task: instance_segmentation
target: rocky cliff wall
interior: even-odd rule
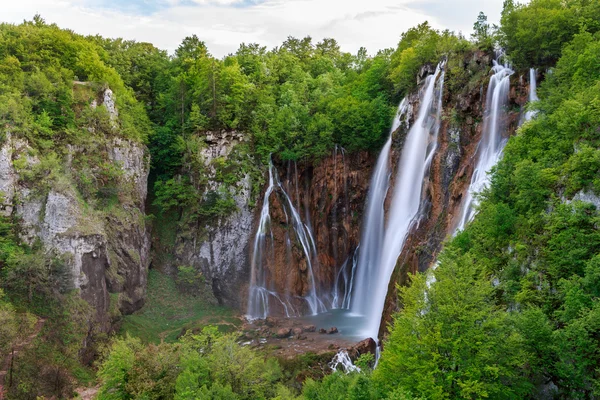
[[[288,307],[287,311],[278,301],[269,301],[270,315],[301,315],[310,312],[309,305],[303,298],[309,297],[314,284],[316,296],[321,304],[317,307],[334,308],[341,307],[348,282],[341,282],[350,276],[355,252],[359,243],[363,209],[375,156],[366,152],[347,154],[342,148],[336,147],[331,155],[312,163],[274,161],[281,186],[270,195],[269,215],[269,235],[271,239],[261,251],[268,253],[264,267],[267,271],[265,281],[260,284],[278,295]],[[297,213],[308,234],[307,243],[303,243],[297,232],[298,228],[292,216],[293,211]],[[254,226],[253,240],[258,229]],[[262,209],[258,208],[256,222]],[[251,256],[256,251],[252,247]]]
[[[204,201],[216,193],[222,196],[225,190],[234,202],[234,210],[223,215],[188,218],[184,211],[177,225],[175,235],[174,244],[172,248],[158,242],[158,236],[154,238],[154,251],[163,254],[156,258],[158,267],[172,275],[177,275],[178,268],[182,266],[190,266],[201,272],[204,288],[199,291],[207,295],[207,301],[238,308],[245,299],[243,292],[249,280],[249,245],[254,225],[254,200],[252,196],[251,166],[254,160],[245,149],[246,141],[244,133],[232,131],[216,131],[203,133],[200,138],[202,143],[199,153],[203,170],[202,176],[207,182],[201,188],[201,197]],[[228,175],[227,181],[232,180],[236,182],[223,182],[223,175]],[[173,253],[171,258],[168,253]]]
[[[9,133],[0,148],[0,192],[3,197],[2,215],[13,218],[19,225],[20,237],[27,244],[41,243],[46,254],[64,259],[68,269],[70,282],[65,282],[65,286],[80,291],[82,297],[95,309],[96,321],[94,328],[107,332],[112,328],[111,309],[118,309],[122,313],[130,313],[140,308],[144,302],[150,247],[149,232],[146,226],[144,205],[146,198],[149,161],[145,145],[123,138],[102,136],[99,147],[90,150],[80,146],[67,146],[66,156],[60,159],[56,178],[43,182],[30,178],[43,156],[25,140],[14,136]],[[82,155],[93,150],[95,156],[114,168],[118,177],[116,182],[118,203],[110,207],[100,207],[84,200],[71,173],[77,168],[71,164]],[[100,97],[109,103],[107,107],[113,121],[118,117],[111,91],[107,88]]]

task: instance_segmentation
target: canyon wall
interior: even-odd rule
[[[114,136],[102,136],[100,145],[92,148],[68,145],[64,156],[59,160],[60,170],[66,172],[52,171],[58,176],[42,181],[35,175],[43,156],[24,139],[8,133],[0,148],[0,190],[3,200],[0,212],[3,216],[11,218],[18,224],[20,240],[31,246],[42,245],[44,253],[50,257],[60,258],[67,268],[67,277],[62,286],[67,290],[75,289],[94,308],[95,320],[92,329],[107,332],[111,330],[114,322],[111,318],[115,312],[130,313],[140,308],[144,302],[150,248],[149,231],[146,226],[144,205],[146,200],[149,163],[147,149],[141,143]],[[116,168],[117,184],[116,203],[111,207],[99,207],[84,200],[70,172],[79,170],[73,163],[81,156],[94,152],[94,156]],[[111,90],[107,88],[91,106],[105,105],[115,126],[118,115]]]
[[[275,315],[300,315],[310,312],[308,300],[313,290],[324,308],[339,308],[350,277],[359,245],[367,194],[377,154],[365,152],[348,154],[337,146],[331,154],[313,162],[290,162],[273,159],[275,187],[269,196],[268,213],[268,247],[259,251],[269,254],[264,260],[266,294],[278,300],[270,303],[269,313]],[[412,227],[390,282],[383,320],[387,323],[398,308],[395,284],[406,284],[408,273],[426,270],[433,263],[445,240],[455,229],[462,199],[468,188],[474,166],[474,159],[481,134],[486,92],[492,65],[492,56],[478,51],[447,63],[443,102],[443,112],[436,153],[423,190],[423,200],[418,219]],[[244,174],[231,188],[236,204],[236,211],[226,216],[189,226],[177,233],[174,260],[166,270],[176,273],[176,265],[192,265],[203,274],[206,286],[218,303],[237,307],[246,312],[255,241],[261,219],[262,203],[268,184],[268,180],[258,193],[252,194],[252,185],[256,183],[248,174]],[[209,189],[218,187],[215,170],[209,167],[219,157],[227,158],[237,146],[244,142],[244,135],[234,132],[207,132],[205,139],[204,159],[208,169]],[[516,130],[523,105],[527,102],[527,80],[514,73],[512,77],[507,127],[509,136]],[[404,124],[393,135],[391,161],[392,173],[385,208],[389,209],[396,171],[407,129]],[[418,94],[414,93],[409,98],[408,122],[412,123],[419,106]],[[424,65],[416,79],[421,82],[436,69],[433,65]],[[310,243],[303,243],[294,218],[296,212]],[[388,327],[383,322],[381,334]]]
[[[207,181],[202,195],[205,199],[211,194],[223,189],[229,192],[235,204],[235,210],[224,215],[215,217],[194,219],[187,223],[183,222],[177,229],[174,248],[164,248],[163,252],[173,252],[173,259],[158,265],[166,272],[176,276],[179,266],[191,266],[201,273],[205,288],[204,293],[209,301],[237,308],[246,300],[245,289],[249,279],[249,257],[251,238],[254,232],[254,224],[255,218],[252,194],[252,180],[249,171],[244,170],[245,161],[239,158],[246,159],[253,163],[253,157],[239,151],[245,140],[244,133],[232,131],[215,131],[202,134],[203,145],[200,154],[205,170],[204,177]],[[219,181],[220,172],[217,165],[229,162],[228,168],[235,178],[233,184],[224,184]],[[158,242],[159,237],[154,237],[155,247],[164,245]]]

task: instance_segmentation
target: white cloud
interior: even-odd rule
[[[219,57],[235,51],[242,42],[257,42],[270,48],[279,45],[288,35],[299,37],[310,35],[315,41],[330,36],[338,40],[343,50],[354,52],[363,45],[373,54],[380,49],[395,46],[402,32],[428,19],[435,28],[459,30],[469,33],[479,11],[487,12],[491,21],[498,21],[502,0],[457,0],[450,8],[448,0],[269,0],[262,1],[252,0],[163,0],[159,1],[141,0],[129,2],[109,1],[110,4],[128,4],[117,9],[99,6],[90,0],[0,0],[2,11],[0,21],[18,23],[39,13],[48,21],[83,34],[99,34],[109,37],[121,37],[149,42],[172,52],[185,36],[195,34],[207,43],[210,52]],[[135,11],[151,3],[162,5],[142,15]]]

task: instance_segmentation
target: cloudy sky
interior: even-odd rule
[[[38,13],[48,21],[83,34],[99,34],[109,37],[121,37],[154,43],[158,47],[172,52],[186,35],[196,34],[206,42],[212,54],[220,57],[235,51],[242,42],[249,43],[256,42],[271,48],[280,44],[289,35],[299,37],[310,35],[316,41],[326,37],[333,37],[339,42],[343,50],[353,52],[364,45],[371,55],[380,49],[395,46],[402,32],[415,25],[427,20],[436,28],[460,31],[468,35],[480,10],[486,13],[490,22],[498,22],[503,0],[0,0],[0,21],[18,23]]]

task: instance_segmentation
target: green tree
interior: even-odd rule
[[[473,28],[473,32],[471,36],[481,50],[492,51],[494,46],[494,33],[491,27],[487,21],[488,19],[486,15],[481,11],[478,16],[477,20],[474,24]]]
[[[440,259],[440,266],[434,271],[436,281],[429,285],[425,275],[414,276],[410,287],[399,289],[403,310],[395,316],[390,336],[384,347],[382,357],[373,377],[385,394],[399,387],[426,398],[523,398],[534,389],[525,377],[523,368],[529,357],[524,348],[523,340],[510,316],[492,303],[494,289],[489,279],[481,275],[472,259],[467,257],[455,258],[446,253]]]

